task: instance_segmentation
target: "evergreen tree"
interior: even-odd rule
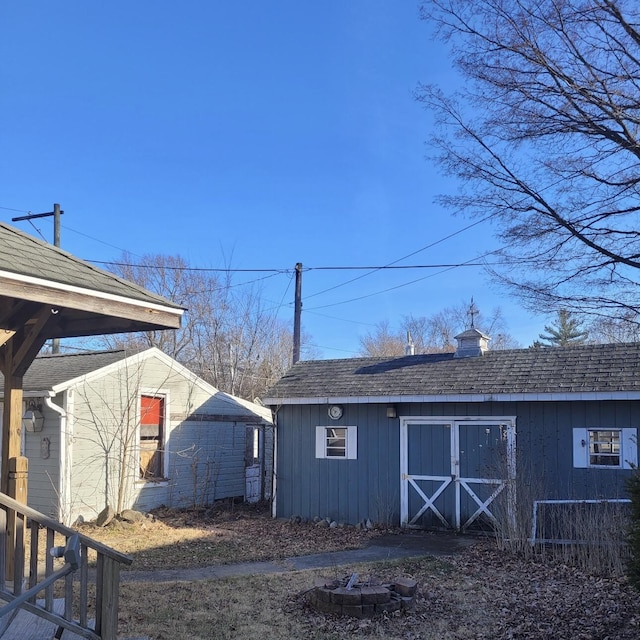
[[[556,321],[551,325],[545,325],[544,329],[546,333],[539,333],[540,345],[544,347],[562,347],[583,344],[586,340],[588,336],[588,331],[582,329],[582,322],[574,318],[572,313],[564,308],[558,311]]]

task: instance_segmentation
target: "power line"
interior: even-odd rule
[[[352,283],[382,270],[405,269],[442,269],[442,271],[376,292],[326,305],[305,309],[305,313],[319,309],[351,303],[411,285],[455,268],[465,267],[486,266],[486,262],[482,263],[474,262],[478,258],[460,263],[442,263],[411,265],[397,265],[402,261],[419,253],[435,246],[489,220],[491,215],[472,223],[460,229],[386,264],[377,266],[339,265],[331,265],[311,267],[305,267],[303,271],[350,271],[363,270],[368,272],[354,278],[315,293],[305,296],[305,300],[324,294]],[[293,274],[295,269],[287,268],[261,268],[257,269],[229,268],[209,268],[161,265],[162,269],[170,271],[224,273],[269,273],[269,276],[231,286],[243,286],[267,279],[279,274]],[[141,269],[157,269],[159,265],[141,264],[133,264],[125,262],[105,261],[85,259],[93,264],[116,267],[129,267]],[[64,227],[75,233],[126,253],[131,253],[126,250],[69,227]],[[282,298],[275,308],[278,312],[283,306],[291,306],[282,304],[291,283],[291,279]],[[25,211],[1,206],[0,209],[17,212]],[[479,257],[481,258],[496,252],[490,252]],[[34,226],[37,232],[44,238],[39,230]]]
[[[409,269],[432,268],[449,268],[461,266],[484,266],[480,264],[463,263],[459,264],[398,265],[398,263],[456,236],[490,219],[493,216],[487,216],[447,235],[423,247],[384,265],[376,266],[327,266],[303,267],[303,271],[324,270],[365,270],[370,272],[329,288],[304,297],[308,299],[314,297],[343,286],[383,269]],[[162,266],[168,270],[201,271],[237,273],[244,272],[265,272],[288,273],[294,272],[296,269],[286,268],[235,269],[227,268],[210,268],[192,267]],[[154,265],[136,264],[108,261],[102,261],[87,259],[88,262],[110,266],[130,267],[151,269],[158,268]]]
[[[265,310],[265,313],[269,313],[274,312],[271,321],[271,325],[272,331],[275,327],[279,311],[284,307],[284,300],[290,288],[293,279],[290,277],[286,287],[282,295],[279,303],[271,303],[276,305]],[[271,275],[266,277],[272,277]]]
[[[350,319],[342,318],[321,313],[308,309],[304,309],[305,313],[310,313],[313,315],[325,318],[339,321],[353,324],[360,325],[375,327],[377,325],[374,323],[366,322]]]
[[[127,267],[145,269],[160,269],[170,271],[198,272],[231,273],[256,273],[291,274],[296,270],[289,268],[218,268],[186,267],[162,265],[136,264],[84,259],[88,262],[109,266]],[[484,266],[484,263],[463,262],[465,263],[443,263],[408,265],[357,266],[349,265],[307,267],[302,267],[305,272],[328,270],[343,271],[356,270],[398,270],[444,268],[452,268],[468,266]],[[331,288],[306,297],[308,298],[338,287]],[[354,278],[351,282],[359,278]]]
[[[433,242],[421,248],[391,262],[381,267],[373,267],[370,273],[365,274],[307,296],[305,296],[305,300],[309,299],[347,285],[383,269],[391,268],[399,262],[404,260],[441,243],[453,237],[490,219],[493,216],[488,216]]]
[[[19,213],[31,214],[31,211],[21,210],[13,208],[6,207],[0,206],[0,209],[3,210]]]
[[[111,248],[116,249],[124,253],[128,253],[137,257],[141,258],[142,256],[129,251],[100,239],[77,230],[72,228],[65,225],[65,231],[70,231],[76,234],[91,240],[95,241]],[[92,262],[96,263],[98,261],[86,260],[88,262]]]
[[[310,343],[308,347],[314,348],[332,351],[336,351],[349,354],[353,356],[357,356],[359,351],[338,348],[336,347],[331,347],[315,344],[317,343]]]
[[[250,273],[288,273],[294,270],[287,268],[260,268],[256,269],[234,268],[214,268],[188,267],[161,265],[143,264],[134,264],[123,262],[104,261],[87,259],[85,260],[94,264],[110,266],[127,267],[143,269],[156,269],[160,268],[164,270],[171,271],[200,272],[231,273],[241,273],[245,272]]]
[[[305,309],[305,311],[317,310],[359,301],[368,298],[402,288],[441,274],[451,270],[472,263],[469,260],[468,263],[462,263],[442,270],[437,273],[428,275],[414,280],[379,291],[334,303],[313,307],[310,309]],[[492,251],[471,260],[475,260],[496,253],[496,251]]]
[[[29,221],[29,223],[37,233],[43,241],[48,242],[47,240],[40,229],[37,227],[35,225],[30,219]]]
[[[440,264],[436,263],[432,264],[414,265],[394,265],[372,266],[326,266],[305,268],[304,271],[331,270],[391,270],[414,269],[445,268],[450,268],[462,266],[483,266],[485,263],[444,263]],[[312,295],[318,295],[323,292],[320,292]]]
[[[484,264],[471,262],[459,263],[443,263],[408,265],[397,265],[396,263],[427,249],[484,221],[481,220],[441,239],[392,262],[384,265],[334,265],[303,267],[304,271],[333,271],[366,270],[374,273],[381,270],[398,270],[444,268],[452,268],[468,266],[484,266]],[[292,268],[281,267],[267,268],[215,268],[179,266],[157,265],[98,260],[84,258],[84,261],[105,266],[128,267],[143,269],[161,269],[169,271],[228,273],[262,273],[285,274],[295,272]],[[127,250],[108,243],[69,227],[65,225],[65,230],[72,232],[110,247],[124,252],[131,253]],[[363,275],[306,297],[307,299],[346,285],[370,274]],[[16,212],[29,213],[22,210],[0,207],[0,209]],[[257,282],[263,279],[258,279],[232,286],[240,286]],[[31,223],[35,230],[45,239],[41,232]]]

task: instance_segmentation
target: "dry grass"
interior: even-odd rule
[[[121,637],[148,637],[154,640],[243,639],[286,638],[290,640],[344,640],[355,637],[386,638],[393,640],[536,640],[542,638],[636,640],[640,635],[640,611],[637,594],[623,579],[597,577],[557,562],[550,564],[539,559],[500,551],[495,543],[487,542],[450,557],[437,560],[428,558],[310,571],[193,582],[143,583],[137,582],[121,584],[119,631]],[[360,531],[352,528],[334,529],[272,520],[264,509],[252,507],[218,508],[208,512],[157,511],[155,520],[131,526],[118,525],[101,529],[85,524],[82,531],[134,557],[133,570],[189,568],[221,563],[279,559],[290,556],[363,546],[384,531]],[[308,609],[304,595],[318,576],[343,577],[352,572],[389,578],[403,575],[418,580],[419,590],[414,610],[362,620],[323,615]]]
[[[103,528],[90,524],[80,526],[81,532],[123,553],[131,555],[135,562],[125,570],[185,569],[228,563],[277,560],[293,556],[365,547],[369,541],[386,532],[382,530],[369,531],[352,528],[321,529],[313,524],[292,524],[287,521],[270,519],[267,507],[259,505],[240,505],[218,504],[213,509],[180,511],[165,509],[155,510],[152,518],[136,524],[117,522]]]
[[[640,614],[636,594],[619,581],[594,578],[565,566],[555,567],[502,555],[490,546],[468,550],[445,560],[425,559],[344,567],[330,571],[310,571],[190,583],[124,584],[121,591],[120,632],[123,636],[145,635],[155,640],[213,640],[283,638],[290,640],[344,640],[355,637],[385,638],[389,640],[531,640],[545,638],[581,640],[596,639],[636,640],[640,635]],[[374,574],[383,577],[407,576],[418,580],[419,590],[414,610],[362,620],[320,614],[309,609],[304,594],[318,576],[341,577],[357,570],[361,576]]]

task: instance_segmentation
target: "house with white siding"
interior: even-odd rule
[[[162,505],[176,507],[202,506],[223,498],[236,498],[251,501],[270,498],[271,468],[273,440],[271,413],[269,409],[219,391],[158,349],[151,348],[135,353],[119,350],[88,353],[43,355],[36,358],[24,377],[24,414],[22,434],[22,453],[29,461],[29,506],[67,523],[93,519],[107,504],[118,512],[130,508],[145,511]]]

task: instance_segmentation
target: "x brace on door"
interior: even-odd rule
[[[474,520],[483,513],[493,522],[498,523],[492,512],[487,508],[503,490],[506,486],[505,482],[501,480],[475,479],[474,480],[466,479],[459,479],[460,484],[480,507],[462,524],[461,529],[464,530],[469,527]],[[498,486],[488,498],[483,502],[469,486],[470,482],[482,484],[497,484]]]
[[[434,504],[437,499],[452,482],[452,477],[420,476],[407,476],[407,480],[424,501],[424,504],[421,508],[408,524],[415,525],[426,511],[430,509],[442,523],[446,528],[451,526]],[[439,480],[443,482],[430,499],[417,484],[416,480]]]

